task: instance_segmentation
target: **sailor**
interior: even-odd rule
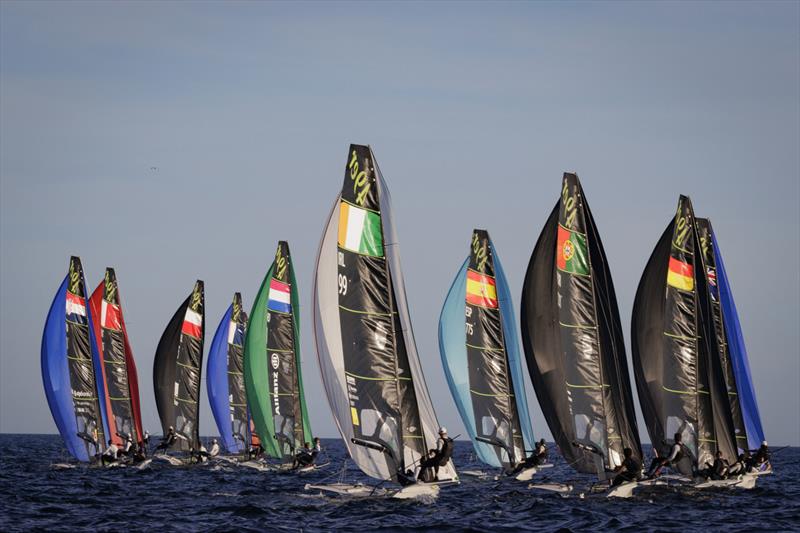
[[[438,465],[437,450],[433,449],[429,449],[427,458],[423,459],[420,464],[420,471],[417,478],[419,481],[426,482],[432,482],[436,480],[436,470],[438,470]]]
[[[762,441],[761,445],[758,450],[755,451],[750,462],[750,466],[758,470],[762,468],[762,465],[769,465],[770,454],[767,441]]]
[[[133,457],[133,440],[130,431],[124,438],[124,445],[122,453],[126,456]]]
[[[108,463],[116,461],[118,457],[119,449],[115,443],[110,439],[108,441],[108,447],[102,455],[102,461],[104,465],[107,461]]]
[[[215,438],[213,439],[212,440],[212,445],[209,454],[210,457],[214,457],[218,455],[220,452],[220,448],[218,442],[216,438]]]
[[[201,443],[200,446],[199,450],[197,453],[197,462],[202,463],[206,462],[208,459],[209,455],[208,451],[205,446]]]
[[[432,463],[428,466],[434,468],[434,481],[438,481],[438,474],[439,468],[447,465],[451,458],[453,453],[454,445],[453,439],[449,438],[445,427],[440,427],[439,432],[439,437],[437,440],[437,447],[434,456],[429,458],[425,461],[423,461],[423,467],[426,462]],[[422,470],[419,474],[422,475]]]
[[[305,442],[303,447],[295,455],[295,456],[292,468],[300,468],[308,466],[312,464],[316,456],[312,452],[309,442]]]
[[[663,467],[671,466],[677,464],[683,457],[683,449],[681,433],[674,433],[674,443],[667,457],[655,457],[651,463],[647,476],[650,479],[657,477],[660,473]]]
[[[746,465],[746,457],[744,453],[738,455],[737,461],[736,461],[728,467],[728,477],[737,476],[737,475],[745,473]]]
[[[636,481],[639,477],[643,466],[633,457],[631,448],[626,447],[623,451],[624,458],[622,464],[613,470],[617,473],[612,482],[612,487],[620,485],[626,482]]]
[[[707,468],[701,473],[704,477],[714,480],[722,480],[726,479],[727,469],[727,463],[723,458],[722,451],[718,450],[715,455],[715,459],[713,464],[706,463]]]
[[[169,426],[167,434],[163,437],[161,441],[158,445],[155,451],[157,452],[160,450],[167,450],[176,442],[177,436],[173,426]]]
[[[523,470],[535,467],[546,462],[548,456],[548,452],[545,439],[541,439],[536,445],[534,450],[531,455],[526,458],[521,462],[517,464],[515,468],[509,473],[510,476]]]

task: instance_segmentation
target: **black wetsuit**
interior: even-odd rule
[[[624,467],[624,471],[622,471],[613,479],[612,486],[617,486],[627,482],[634,481],[638,479],[641,469],[641,465],[634,457],[625,458],[621,466]]]

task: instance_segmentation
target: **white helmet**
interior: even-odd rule
[[[439,430],[439,434],[447,434],[447,430],[446,427],[442,426]]]
[[[764,446],[768,446],[768,444],[766,440],[765,440],[763,441],[762,441],[761,445]]]

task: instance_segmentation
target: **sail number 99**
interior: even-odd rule
[[[338,274],[338,293],[342,295],[346,295],[348,287],[348,281],[346,276],[342,274]]]

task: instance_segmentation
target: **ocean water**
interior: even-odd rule
[[[536,493],[527,489],[527,484],[509,480],[485,481],[464,476],[460,485],[444,487],[435,502],[400,501],[380,499],[346,501],[303,490],[306,483],[335,482],[341,476],[346,453],[339,439],[323,440],[328,467],[303,475],[259,471],[234,465],[178,467],[156,464],[145,469],[125,468],[104,469],[92,468],[57,469],[53,465],[67,460],[59,437],[52,435],[0,435],[0,531],[42,530],[47,531],[141,531],[154,529],[181,531],[298,531],[333,530],[367,532],[380,530],[509,531],[527,530],[680,531],[800,531],[800,448],[788,448],[774,456],[775,475],[762,477],[752,491],[721,489],[685,493],[666,487],[629,500]],[[537,475],[537,480],[590,484],[591,478],[575,474],[560,457],[553,457],[555,466]],[[458,441],[454,456],[458,469],[480,469],[468,442]],[[347,480],[371,483],[348,460],[344,473]]]

